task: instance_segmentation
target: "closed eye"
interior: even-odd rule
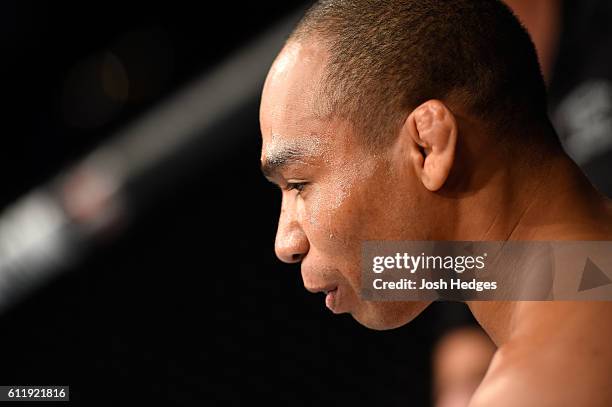
[[[289,191],[294,190],[294,189],[300,192],[302,191],[307,184],[306,182],[288,182],[286,185],[286,189]]]

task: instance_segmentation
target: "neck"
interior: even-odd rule
[[[530,158],[519,166],[511,155],[500,163],[501,157],[494,157],[498,170],[487,169],[489,177],[478,190],[455,209],[457,219],[462,219],[450,240],[612,240],[612,212],[610,202],[596,191],[573,162],[559,149],[552,152],[548,151],[538,159]],[[529,307],[531,314],[545,309],[546,305],[539,302],[527,303],[504,301],[472,301],[467,304],[478,321],[498,345],[504,344],[521,323],[521,315],[525,315],[525,307]]]
[[[525,223],[524,217],[534,211],[534,207],[549,203],[549,198],[554,192],[550,181],[552,173],[559,179],[559,169],[569,160],[558,146],[525,147],[501,146],[498,140],[485,134],[481,137],[465,137],[472,140],[471,144],[465,143],[458,148],[457,157],[451,174],[437,204],[439,213],[449,214],[437,225],[434,239],[442,240],[503,241],[515,238],[518,229]],[[528,137],[527,134],[506,137]]]

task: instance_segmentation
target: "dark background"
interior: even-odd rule
[[[236,117],[244,130],[238,134],[227,134],[214,159],[203,160],[192,173],[171,184],[122,234],[98,244],[88,257],[29,298],[0,315],[0,385],[70,385],[72,402],[84,405],[111,405],[123,400],[181,406],[267,403],[274,405],[362,405],[419,406],[428,405],[430,348],[435,334],[435,310],[427,312],[414,323],[392,332],[374,332],[361,327],[347,315],[333,316],[324,306],[324,298],[304,291],[297,266],[285,266],[274,257],[273,242],[281,195],[259,173],[258,104],[253,102]],[[284,1],[200,4],[107,1],[80,2],[5,1],[0,5],[2,58],[3,130],[0,140],[0,209],[103,142],[108,136],[210,68],[287,13],[303,5]],[[103,114],[92,113],[86,106],[101,93],[87,81],[87,67],[110,53],[122,58],[130,84],[129,96],[114,104],[100,105]]]
[[[431,345],[449,326],[466,322],[464,307],[435,303],[412,323],[397,330],[381,332],[366,330],[346,315],[334,316],[324,307],[324,298],[304,291],[298,267],[283,264],[274,257],[273,245],[281,193],[263,179],[259,170],[260,142],[257,99],[217,125],[221,142],[214,145],[180,177],[173,179],[137,212],[122,231],[96,243],[87,256],[44,287],[0,315],[0,385],[71,385],[71,402],[87,406],[158,402],[167,406],[268,404],[273,405],[340,405],[429,406]],[[304,8],[303,3],[282,1],[244,2],[157,3],[140,1],[43,2],[7,0],[0,5],[1,87],[4,103],[0,142],[0,212],[34,187],[45,182],[124,127],[220,63],[288,13]],[[551,115],[562,140],[611,141],[612,125],[611,3],[606,0],[563,1],[563,31],[550,89]],[[579,164],[602,192],[612,196],[612,141]],[[102,89],[92,75],[101,65],[110,69],[110,88]],[[581,86],[595,83],[599,87],[586,93]]]

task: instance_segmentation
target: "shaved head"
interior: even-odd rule
[[[324,46],[328,52],[325,74],[316,84],[318,111],[322,117],[342,117],[349,120],[370,145],[384,145],[396,134],[407,114],[427,99],[443,100],[454,112],[472,116],[490,127],[495,134],[517,131],[529,124],[546,122],[546,94],[534,47],[528,34],[506,5],[496,0],[448,0],[444,1],[422,0],[345,1],[341,0],[323,0],[316,3],[305,15],[290,38],[289,42],[315,42]]]

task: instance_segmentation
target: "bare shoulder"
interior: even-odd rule
[[[509,342],[500,348],[494,357],[484,379],[471,400],[470,407],[494,406],[499,407],[532,406],[545,407],[582,406],[587,407],[612,406],[612,355],[609,332],[603,326],[577,326],[568,321],[570,326],[553,331],[547,330],[545,334],[537,333]]]

